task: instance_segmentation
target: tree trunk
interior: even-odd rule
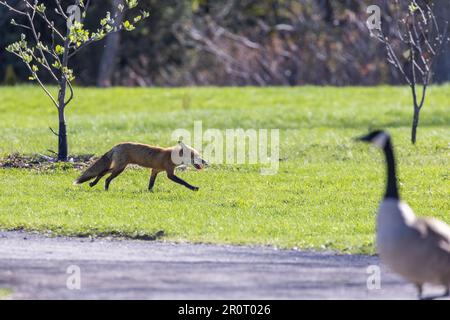
[[[66,85],[67,87],[66,81],[62,80],[60,84],[60,89],[58,99],[58,105],[59,103],[58,112],[59,123],[58,138],[58,161],[67,161],[68,153],[67,132],[66,128],[65,113],[65,101]]]
[[[106,39],[106,42],[100,62],[97,79],[97,86],[102,87],[110,87],[112,83],[112,77],[114,70],[117,54],[119,50],[120,46],[120,33],[116,32],[108,35]],[[113,0],[112,15],[113,16],[117,13],[119,5],[123,5],[124,0]],[[119,10],[116,22],[118,25],[122,24],[123,16]]]
[[[66,77],[62,72],[59,82],[58,107],[59,128],[58,133],[58,161],[67,161],[68,157],[68,149],[67,134],[65,116],[65,111],[66,103],[65,99],[67,86],[68,86]],[[62,70],[68,67],[69,55],[68,56],[70,40],[69,39],[70,29],[67,29],[66,40],[64,46],[64,51],[62,61]]]
[[[419,122],[419,117],[420,109],[415,106],[414,109],[414,113],[412,126],[411,137],[411,141],[414,145],[416,142],[417,130]]]
[[[68,155],[68,150],[67,135],[65,118],[64,113],[64,108],[58,110],[59,116],[59,120],[58,141],[58,160],[61,161],[67,161]]]

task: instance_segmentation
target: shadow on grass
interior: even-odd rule
[[[5,231],[28,232],[34,232],[45,235],[49,237],[64,237],[87,238],[91,239],[104,238],[133,239],[133,240],[155,241],[162,238],[166,235],[164,230],[160,230],[154,233],[151,233],[139,231],[122,231],[112,230],[100,231],[95,228],[91,228],[85,231],[79,232],[73,232],[65,230],[63,227],[53,226],[40,228],[39,231],[36,231],[22,226],[18,226],[20,227],[8,229]],[[41,231],[45,229],[46,231]]]

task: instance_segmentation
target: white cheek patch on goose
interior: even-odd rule
[[[385,146],[388,139],[388,135],[384,133],[380,133],[372,139],[372,143],[376,145],[380,148],[383,149]]]

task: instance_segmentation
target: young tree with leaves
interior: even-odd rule
[[[105,16],[100,22],[100,26],[94,31],[88,30],[84,24],[88,11],[90,1],[76,0],[64,10],[61,0],[54,0],[51,10],[45,4],[36,0],[21,0],[15,7],[6,0],[0,2],[14,14],[16,19],[11,19],[11,24],[23,29],[20,40],[8,46],[7,50],[21,59],[26,66],[30,73],[29,79],[38,83],[57,109],[58,113],[59,126],[58,133],[52,131],[58,138],[58,161],[67,161],[68,153],[68,147],[65,114],[65,109],[74,97],[74,90],[72,83],[75,77],[73,70],[70,65],[70,60],[83,48],[102,39],[109,34],[122,30],[131,31],[135,29],[134,24],[141,21],[149,16],[148,12],[142,11],[134,16],[133,21],[117,19],[118,14],[124,15],[126,11],[134,9],[138,6],[138,0],[126,0],[118,7],[113,17],[108,11]],[[43,72],[47,72],[57,87],[58,95],[54,96],[48,86],[41,78]],[[38,26],[43,24],[49,29],[39,30]],[[42,35],[49,31],[51,35],[46,38]]]

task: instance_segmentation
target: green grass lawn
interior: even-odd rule
[[[1,288],[0,289],[0,300],[6,300],[10,298],[11,298],[11,297],[13,293],[11,289]]]
[[[135,141],[164,146],[174,145],[170,134],[177,128],[193,129],[193,121],[202,120],[204,129],[263,128],[280,128],[280,168],[277,175],[261,176],[256,165],[214,165],[205,170],[180,172],[179,176],[201,189],[195,193],[170,181],[163,175],[159,176],[153,194],[146,191],[149,175],[148,170],[129,170],[113,181],[109,192],[103,192],[101,183],[92,190],[86,185],[73,187],[72,182],[79,173],[76,169],[44,171],[17,169],[0,169],[0,229],[27,229],[73,235],[97,235],[116,234],[133,237],[151,235],[160,230],[165,232],[164,240],[241,244],[256,244],[319,249],[326,248],[349,252],[373,252],[375,214],[384,189],[385,170],[381,153],[373,148],[353,142],[352,138],[374,128],[387,128],[392,134],[398,160],[402,196],[419,215],[434,216],[450,223],[450,147],[450,86],[432,87],[422,113],[417,146],[412,146],[409,140],[412,110],[408,88],[379,87],[373,88],[225,88],[135,89],[118,88],[105,90],[77,88],[75,101],[67,109],[70,154],[102,154],[118,142]],[[25,154],[46,153],[47,149],[56,149],[56,140],[47,127],[57,127],[56,112],[39,88],[22,86],[13,88],[0,88],[0,157],[16,152]]]

